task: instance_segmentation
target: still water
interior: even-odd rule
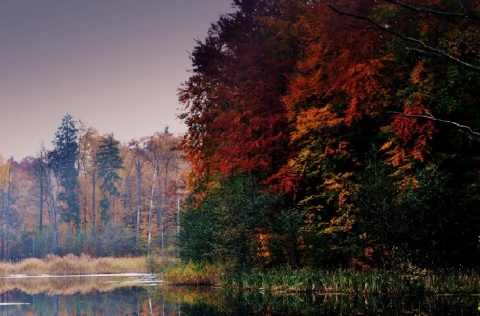
[[[24,280],[0,280],[0,315],[70,315],[74,316],[85,315],[247,315],[479,315],[480,296],[381,296],[369,297],[358,295],[317,295],[275,296],[259,293],[231,293],[218,289],[197,289],[177,287],[134,285],[127,280],[89,277],[85,278],[38,279]]]

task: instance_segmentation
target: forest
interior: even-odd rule
[[[234,270],[282,268],[376,268],[400,270],[406,267],[441,269],[477,267],[480,259],[480,101],[480,3],[469,0],[233,0],[234,12],[223,15],[209,27],[207,38],[197,40],[190,55],[192,66],[188,79],[177,91],[183,109],[179,117],[187,127],[186,135],[175,136],[166,130],[121,144],[113,134],[102,134],[66,113],[52,140],[52,149],[42,146],[36,155],[19,161],[0,157],[0,260],[11,261],[48,255],[85,254],[93,257],[112,256],[179,256],[184,262],[220,264]]]
[[[180,149],[180,138],[168,132],[168,128],[151,136],[132,140],[122,145],[112,134],[101,135],[94,127],[89,127],[67,114],[63,118],[52,141],[53,149],[49,150],[42,146],[35,157],[27,157],[19,162],[9,159],[0,158],[0,255],[2,261],[16,261],[31,257],[43,258],[48,254],[62,255],[71,254],[83,254],[95,257],[110,256],[116,257],[125,256],[155,255],[172,256],[177,253],[179,222],[179,208],[187,194],[185,173],[190,167],[182,157]]]
[[[235,12],[221,16],[210,28],[206,38],[197,42],[191,53],[192,71],[189,79],[179,88],[179,99],[185,107],[180,117],[189,128],[181,145],[192,168],[187,181],[191,191],[180,214],[180,257],[186,261],[224,264],[235,269],[286,267],[298,268],[345,267],[400,269],[406,266],[436,269],[478,266],[480,251],[480,89],[480,3],[467,0],[234,0]]]

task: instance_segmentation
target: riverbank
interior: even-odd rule
[[[455,271],[451,270],[436,272],[413,268],[398,271],[388,270],[369,269],[361,270],[352,268],[348,269],[323,270],[317,269],[279,269],[263,271],[257,270],[238,273],[228,273],[220,266],[189,263],[166,269],[164,276],[165,282],[176,285],[204,285],[217,286],[236,291],[272,293],[276,295],[308,293],[317,294],[339,293],[354,294],[480,294],[480,274],[476,271]]]
[[[355,294],[480,294],[480,272],[473,270],[461,270],[430,271],[411,267],[401,270],[355,269],[333,269],[329,270],[311,269],[285,269],[255,270],[233,273],[221,265],[211,265],[191,263],[179,263],[178,259],[153,257],[116,258],[112,257],[94,258],[87,255],[76,256],[71,254],[63,257],[48,255],[43,259],[29,258],[17,263],[0,262],[0,277],[49,276],[103,274],[107,275],[130,273],[147,274],[154,273],[162,276],[162,281],[169,285],[184,286],[206,286],[219,287],[235,291],[269,293],[276,295],[308,293],[315,294],[344,293]]]

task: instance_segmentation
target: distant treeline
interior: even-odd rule
[[[26,157],[21,162],[0,158],[0,259],[5,261],[33,257],[44,257],[48,252],[60,255],[70,253],[79,254],[84,253],[93,256],[126,256],[148,254],[175,254],[178,236],[179,207],[187,192],[184,176],[188,169],[188,165],[180,153],[180,139],[167,131],[122,144],[111,134],[101,136],[96,129],[79,124],[68,113],[63,119],[55,135],[52,150],[40,149],[37,157]]]

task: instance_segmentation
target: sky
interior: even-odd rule
[[[231,0],[0,0],[0,154],[5,158],[14,157],[18,162],[27,156],[35,156],[43,143],[49,149],[63,117],[68,113],[77,121],[82,121],[86,126],[98,129],[100,134],[112,133],[121,142],[152,135],[168,126],[170,132],[180,135],[187,129],[177,117],[184,107],[178,101],[177,93],[182,83],[188,80],[191,63],[189,56],[195,45],[195,39],[204,39],[212,22],[216,22],[221,14],[232,12]]]

